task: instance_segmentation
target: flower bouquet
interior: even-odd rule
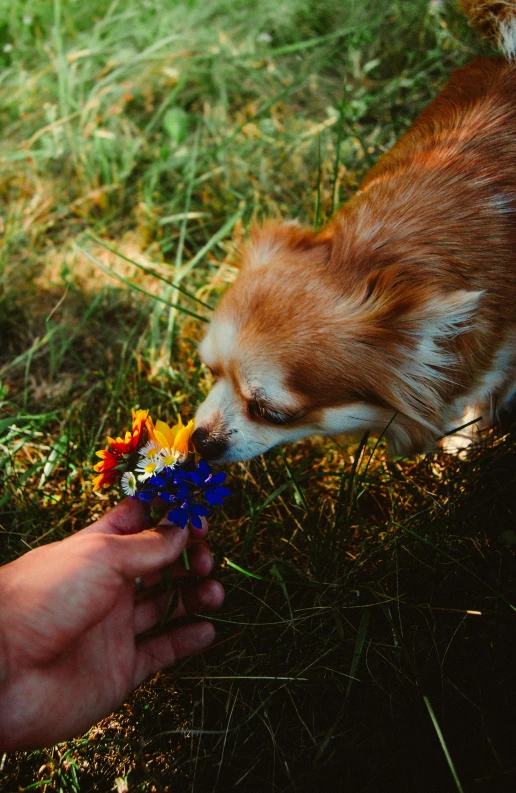
[[[123,494],[142,501],[150,516],[151,508],[161,501],[166,503],[168,510],[167,518],[182,529],[189,523],[198,530],[202,525],[201,518],[208,515],[211,508],[222,502],[231,492],[223,486],[227,474],[221,472],[213,473],[209,463],[198,456],[192,446],[193,420],[184,425],[181,419],[172,427],[160,420],[154,423],[147,410],[132,410],[132,430],[126,432],[124,437],[108,438],[108,444],[106,448],[95,453],[101,460],[93,467],[97,474],[93,479],[93,491],[119,483]]]

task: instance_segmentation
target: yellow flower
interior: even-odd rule
[[[152,440],[159,444],[160,448],[173,453],[179,459],[184,460],[188,454],[190,447],[190,439],[193,432],[194,421],[190,420],[187,425],[184,425],[179,415],[177,424],[171,427],[159,419],[155,425],[149,417],[146,424],[149,436]]]
[[[175,438],[173,449],[181,455],[181,458],[186,458],[190,448],[190,440],[194,430],[194,421],[190,420],[186,426],[181,426],[178,431]]]

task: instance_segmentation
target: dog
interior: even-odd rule
[[[479,58],[454,72],[444,90],[422,113],[394,147],[372,168],[354,197],[318,232],[292,222],[268,222],[253,230],[242,254],[241,273],[219,303],[199,351],[216,382],[196,413],[193,443],[203,456],[219,463],[250,459],[277,444],[297,441],[311,435],[361,435],[366,431],[386,438],[390,454],[405,456],[433,449],[437,440],[459,424],[468,407],[489,417],[509,400],[516,388],[516,1],[462,0],[464,10],[483,32],[496,37],[505,57]]]

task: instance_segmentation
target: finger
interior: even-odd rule
[[[190,569],[186,569],[182,560],[182,554],[172,568],[171,575],[176,578],[183,578],[191,576],[207,576],[213,570],[213,557],[207,544],[203,541],[188,541],[186,547]],[[160,583],[163,577],[163,571],[159,571],[139,578],[141,584],[137,591],[140,592],[151,587],[155,586]]]
[[[216,610],[222,605],[224,598],[224,590],[221,584],[213,579],[209,579],[193,586],[181,588],[177,607],[173,614],[166,614],[167,610],[173,601],[173,593],[163,593],[158,596],[136,603],[134,617],[135,634],[137,635],[159,625],[164,618],[168,620],[190,614]]]
[[[200,529],[196,529],[196,528],[190,525],[189,531],[191,539],[200,539],[205,537],[208,532],[208,524],[207,520],[204,516],[200,518],[202,525]]]
[[[137,589],[138,592],[154,586],[160,583],[163,576],[161,571],[157,571],[157,572],[146,575],[137,579],[140,583]]]
[[[173,575],[179,577],[184,577],[190,575],[208,575],[211,571],[213,567],[213,558],[207,544],[200,539],[207,534],[208,528],[207,521],[203,518],[203,524],[200,530],[192,527],[183,530],[188,534],[189,540],[187,544],[187,549],[189,569],[186,569],[182,557],[174,566],[173,571]],[[175,525],[169,521],[167,516],[164,516],[158,524],[158,528],[163,527],[175,527]]]
[[[149,528],[149,521],[146,515],[144,506],[139,500],[128,497],[122,501],[98,520],[78,533],[94,533],[94,532],[107,534],[126,535],[136,533]]]
[[[188,533],[176,527],[170,528],[164,526],[127,536],[113,536],[105,546],[111,553],[110,562],[114,570],[116,570],[126,578],[135,578],[155,573],[164,567],[173,563],[178,557],[185,546],[188,538]]]
[[[178,560],[174,565],[172,574],[176,577],[182,577],[194,575],[197,576],[205,576],[209,574],[213,568],[213,557],[206,542],[201,541],[188,542],[186,546],[186,551],[190,570],[186,570],[182,556]]]
[[[174,627],[168,632],[159,636],[143,640],[138,646],[136,655],[133,682],[134,687],[138,686],[145,678],[163,668],[174,664],[184,658],[204,650],[212,643],[215,636],[215,628],[210,622],[202,620],[186,625]]]

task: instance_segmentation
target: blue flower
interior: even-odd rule
[[[134,497],[142,501],[146,504],[150,504],[153,499],[160,496],[165,487],[172,481],[172,477],[168,476],[166,471],[164,471],[159,475],[154,475],[145,480]]]
[[[148,511],[151,503],[156,497],[174,506],[168,514],[168,518],[183,529],[187,524],[189,520],[195,528],[201,528],[202,523],[200,518],[209,514],[209,509],[205,506],[192,499],[203,496],[211,507],[223,503],[224,498],[231,494],[227,488],[221,486],[227,475],[221,472],[213,474],[210,466],[206,461],[201,459],[194,470],[188,470],[187,466],[165,467],[160,472],[149,477],[142,483],[134,497],[143,502]]]
[[[168,514],[168,519],[177,525],[183,530],[189,520],[193,526],[198,529],[202,528],[202,524],[201,517],[209,514],[208,508],[200,504],[194,503],[188,498],[178,507],[171,510]]]
[[[222,505],[224,498],[230,495],[230,490],[220,485],[226,480],[226,474],[222,472],[213,474],[210,466],[205,460],[201,459],[193,472],[179,472],[177,477],[190,482],[198,488],[202,490],[207,501],[212,506],[218,504]]]

